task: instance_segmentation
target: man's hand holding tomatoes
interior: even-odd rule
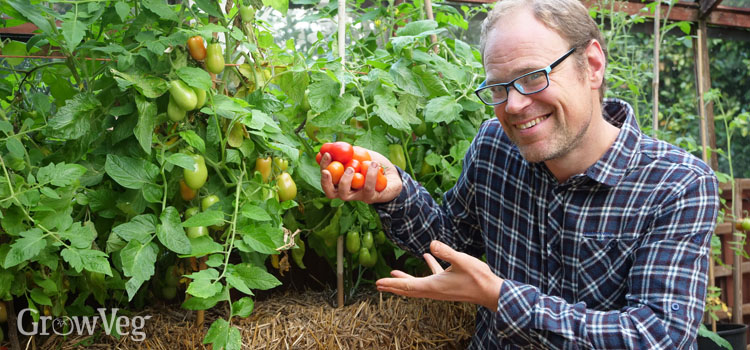
[[[369,204],[389,202],[397,197],[401,191],[402,187],[401,177],[396,168],[387,158],[377,152],[353,145],[352,158],[345,163],[334,161],[334,158],[346,153],[334,145],[330,147],[321,148],[321,155],[319,163],[321,168],[321,187],[329,199],[339,198],[345,201],[358,200]],[[364,184],[359,176],[355,177],[358,172],[355,167],[360,168],[364,176]],[[353,161],[357,160],[358,165]],[[339,145],[345,147],[343,143]]]

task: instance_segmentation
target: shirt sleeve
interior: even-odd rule
[[[432,198],[428,191],[403,170],[399,169],[403,185],[402,190],[398,197],[391,202],[374,205],[380,216],[385,231],[392,241],[404,249],[416,255],[420,255],[428,251],[431,240],[439,240],[457,250],[475,256],[482,256],[484,246],[474,213],[471,209],[475,196],[471,178],[474,171],[472,163],[477,145],[473,142],[464,158],[463,168],[456,185],[443,195],[441,206]]]
[[[652,225],[638,248],[634,250],[633,263],[627,281],[627,306],[617,310],[592,310],[584,303],[571,304],[561,298],[543,294],[535,287],[506,279],[501,288],[493,326],[499,337],[515,339],[521,343],[532,333],[550,348],[567,348],[572,343],[581,348],[610,349],[689,349],[695,344],[697,332],[704,310],[710,242],[718,211],[718,184],[713,174],[707,174],[686,184],[683,190],[666,200],[658,210]]]

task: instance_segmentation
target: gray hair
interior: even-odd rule
[[[603,36],[596,23],[590,16],[587,8],[578,0],[499,0],[488,14],[481,27],[480,50],[484,62],[487,36],[499,19],[514,12],[520,8],[530,8],[537,19],[569,42],[571,48],[575,47],[579,49],[586,47],[593,40],[597,40],[600,44],[605,56],[605,65],[608,55]],[[581,51],[574,53],[581,72],[587,66]],[[604,80],[599,90],[601,100],[604,96],[606,85]]]

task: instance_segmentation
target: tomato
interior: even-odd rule
[[[187,169],[183,169],[183,174],[185,182],[190,188],[197,190],[201,188],[205,183],[208,175],[206,166],[204,158],[200,155],[191,155],[196,164],[192,170]]]
[[[378,231],[374,238],[375,242],[377,245],[381,245],[384,244],[387,238],[384,232],[382,231]]]
[[[741,224],[742,230],[746,231],[750,231],[750,217],[749,217],[742,219]]]
[[[419,175],[422,177],[434,173],[434,169],[425,159],[422,163],[421,170],[420,168]]]
[[[359,255],[359,264],[365,267],[370,267],[374,266],[377,261],[377,257],[376,253],[373,248],[372,253],[374,253],[375,254],[371,254],[371,251],[363,246],[360,250]]]
[[[184,119],[186,115],[186,111],[180,108],[177,104],[172,96],[170,95],[168,104],[167,109],[167,115],[169,119],[175,122],[178,122]]]
[[[205,90],[198,88],[193,88],[194,92],[195,92],[197,97],[197,101],[195,109],[199,109],[203,107],[205,104],[207,95]]]
[[[291,200],[295,199],[297,194],[297,188],[295,183],[291,176],[287,172],[282,172],[277,178],[277,185],[279,189],[278,193],[280,201],[284,201]]]
[[[184,215],[184,219],[186,220],[200,212],[200,209],[197,207],[192,207],[185,210]]]
[[[7,315],[8,317],[7,311],[6,304],[2,301],[0,301],[0,323],[6,323],[7,321]]]
[[[272,158],[269,156],[265,158],[257,158],[256,161],[255,171],[261,172],[262,179],[264,183],[267,182],[271,174],[271,166]]]
[[[196,60],[199,61],[203,60],[206,56],[206,49],[204,46],[204,41],[201,36],[197,35],[189,38],[187,44],[191,57]]]
[[[210,195],[206,197],[204,197],[201,201],[201,207],[202,211],[205,211],[212,206],[220,201],[219,197],[216,195]]]
[[[349,253],[353,254],[357,253],[360,249],[360,236],[358,232],[354,231],[349,231],[346,236],[345,240],[346,248]]]
[[[420,124],[413,128],[413,131],[416,136],[420,137],[427,133],[427,125],[423,120]]]
[[[188,201],[194,199],[197,194],[197,190],[193,189],[188,186],[187,185],[183,179],[181,179],[179,183],[180,187],[180,193],[183,200]]]
[[[402,169],[406,169],[406,161],[404,151],[400,144],[392,144],[388,146],[389,152],[389,159],[393,164]]]
[[[185,83],[180,80],[174,80],[170,82],[170,94],[179,108],[185,111],[193,110],[197,104],[197,96],[194,90],[189,86]]]
[[[366,231],[362,236],[362,246],[369,249],[373,247],[374,239],[374,238],[371,231]]]
[[[360,189],[364,187],[365,179],[365,175],[364,175],[360,173],[354,173],[353,176],[351,184],[351,189]]]
[[[349,167],[353,168],[355,172],[360,172],[361,168],[361,166],[360,161],[356,160],[357,159],[352,159],[352,160],[345,164],[345,168],[349,168]]]
[[[164,284],[167,286],[173,287],[177,285],[179,281],[179,276],[176,270],[176,266],[175,265],[171,265],[166,269],[164,279]]]
[[[376,180],[376,183],[375,190],[379,192],[383,191],[387,186],[387,179],[385,175],[381,172],[378,172]]]
[[[366,161],[370,161],[372,160],[368,150],[364,148],[357,146],[353,146],[353,154],[352,158],[358,160],[360,163]]]
[[[166,300],[171,300],[175,298],[177,294],[177,290],[176,286],[164,286],[166,287],[162,287],[161,291],[163,299]]]
[[[225,65],[225,61],[223,55],[222,49],[219,43],[215,42],[208,45],[207,50],[207,55],[205,61],[206,66],[208,71],[215,74],[220,74],[223,70]]]
[[[239,6],[239,10],[241,18],[244,23],[248,23],[252,21],[255,17],[256,11],[254,7],[250,5],[245,6],[245,5],[240,4]]]
[[[188,237],[194,239],[199,237],[208,235],[208,228],[205,226],[198,226],[196,227],[190,227],[186,228]]]
[[[330,153],[333,161],[337,161],[343,164],[347,163],[352,159],[353,155],[353,147],[349,143],[341,141],[331,143],[327,143],[322,146],[320,152],[322,154],[326,153]]]
[[[286,160],[280,157],[274,157],[273,159],[273,163],[276,170],[283,172],[287,170],[288,168],[288,160]]]
[[[332,183],[336,185],[338,184],[345,170],[343,164],[337,161],[334,161],[330,163],[326,169],[327,170],[331,173],[332,179]]]

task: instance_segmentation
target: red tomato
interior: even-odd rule
[[[343,174],[345,169],[342,163],[337,161],[334,161],[330,163],[326,169],[327,170],[331,173],[332,177],[332,182],[335,186],[336,185],[338,184]]]
[[[357,190],[355,189],[360,189],[365,186],[364,185],[365,181],[365,176],[360,173],[355,173],[353,176],[351,184],[351,188]]]
[[[190,54],[195,60],[200,61],[206,58],[207,51],[204,45],[204,39],[200,36],[194,36],[189,38],[187,42]]]
[[[322,157],[322,153],[320,152],[318,152],[316,156],[316,161],[319,165],[320,164]]]
[[[353,168],[355,173],[357,173],[360,171],[361,167],[360,161],[359,161],[356,159],[352,159],[350,162],[346,163],[345,168],[349,168],[349,167]]]
[[[353,147],[349,143],[341,141],[337,141],[330,145],[326,150],[326,152],[330,153],[334,161],[337,161],[343,164],[347,164],[351,160],[353,156]],[[323,148],[321,148],[321,153],[323,152]]]
[[[357,146],[353,146],[353,154],[352,158],[357,160],[361,162],[366,161],[371,161],[371,157],[367,149]]]

